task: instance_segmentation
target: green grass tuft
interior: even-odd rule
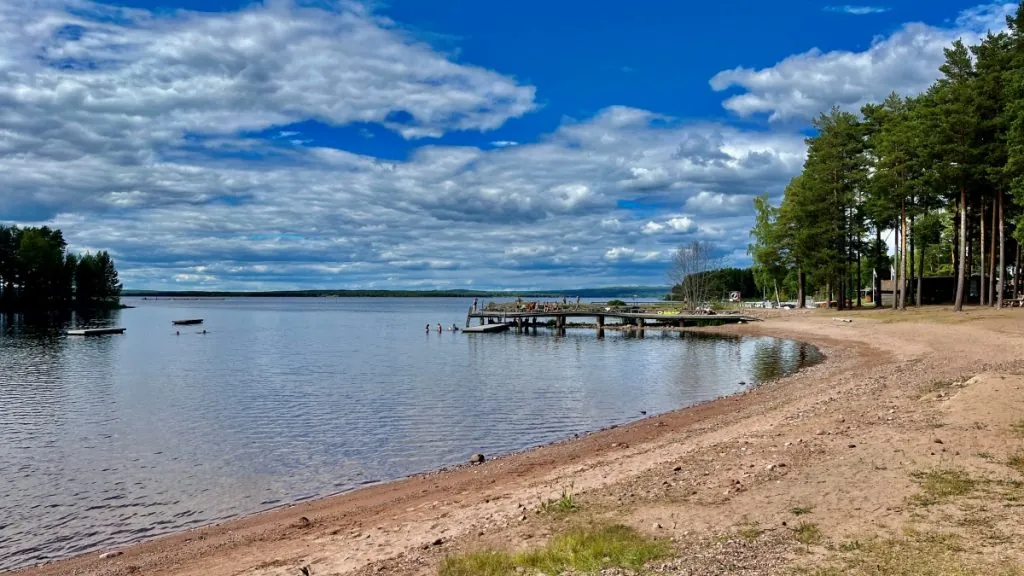
[[[619,524],[592,529],[578,529],[553,538],[545,547],[516,554],[493,551],[485,551],[444,558],[439,571],[439,576],[508,576],[516,573],[517,568],[532,573],[560,574],[564,572],[592,573],[611,568],[638,570],[650,561],[663,557],[670,551],[667,542],[648,539],[631,528]]]
[[[925,472],[918,472],[911,475],[919,484],[922,492],[912,497],[913,501],[922,506],[928,506],[940,503],[955,497],[967,495],[975,489],[977,483],[969,475],[961,471],[953,470],[936,470]]]
[[[794,538],[799,542],[807,546],[820,543],[823,539],[823,535],[820,529],[814,523],[802,522],[793,528]]]
[[[1024,437],[1024,420],[1021,420],[1011,425],[1011,430],[1016,436],[1020,437]]]
[[[1019,472],[1024,473],[1024,453],[1019,453],[1012,456],[1007,460],[1006,464]]]
[[[764,532],[757,522],[750,522],[740,526],[737,533],[740,537],[749,542],[757,540]]]
[[[578,505],[573,490],[573,485],[570,484],[568,487],[563,487],[559,497],[546,500],[541,502],[540,507],[541,511],[547,513],[572,512],[578,509]]]
[[[918,534],[910,537],[893,539],[873,539],[865,541],[854,541],[856,545],[841,545],[841,554],[833,554],[825,563],[819,562],[812,568],[800,571],[811,576],[1024,576],[1024,572],[1019,565],[1007,563],[995,564],[971,563],[961,554],[962,550],[952,544],[949,538],[938,535]]]
[[[809,514],[812,512],[813,508],[811,507],[793,507],[790,511],[792,515],[799,516]]]

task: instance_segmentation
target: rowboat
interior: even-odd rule
[[[511,324],[505,323],[497,323],[495,324],[483,324],[485,325],[467,327],[460,330],[464,333],[490,333],[507,331],[511,328]]]
[[[127,330],[124,328],[96,328],[92,329],[77,329],[67,330],[64,334],[71,336],[94,336],[116,334],[122,334]]]
[[[195,325],[203,323],[203,319],[191,319],[173,320],[172,323],[174,325]]]

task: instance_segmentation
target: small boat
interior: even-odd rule
[[[64,334],[71,336],[95,336],[115,334],[122,334],[127,330],[124,328],[96,328],[92,329],[79,329],[67,330]]]
[[[203,319],[191,319],[173,320],[172,323],[174,325],[197,325],[203,323]]]
[[[460,330],[464,333],[490,333],[507,331],[511,328],[511,324],[505,323],[496,323],[494,324],[483,324],[485,325],[467,327]]]

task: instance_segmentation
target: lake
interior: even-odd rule
[[[821,358],[814,346],[773,338],[712,336],[648,330],[644,340],[611,330],[600,340],[593,329],[570,329],[564,337],[543,329],[534,334],[424,333],[425,324],[464,325],[469,299],[256,298],[216,300],[125,300],[135,308],[59,325],[26,324],[17,317],[0,318],[0,571],[120,544],[465,461],[476,451],[492,456],[623,423],[741,391],[748,385],[781,376]],[[63,337],[62,329],[71,325],[127,327],[124,336]],[[171,327],[172,319],[205,318],[202,326]]]

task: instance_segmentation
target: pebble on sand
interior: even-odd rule
[[[121,555],[124,553],[118,550],[116,551],[111,551],[100,554],[99,558],[104,559],[113,558]]]
[[[472,464],[483,464],[486,460],[485,455],[478,453],[471,455],[470,462]]]

